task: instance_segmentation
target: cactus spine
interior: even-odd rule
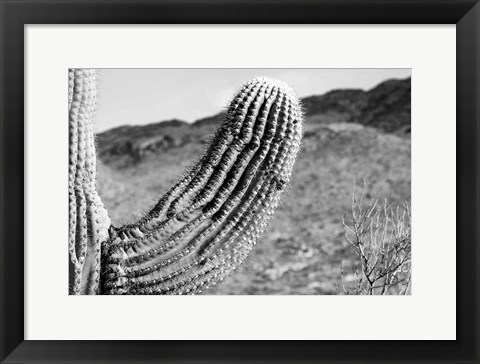
[[[229,107],[224,121],[219,128],[205,154],[159,201],[147,215],[135,224],[107,230],[106,219],[100,219],[101,224],[91,225],[101,233],[89,242],[87,233],[86,243],[75,241],[85,235],[71,233],[70,238],[76,248],[73,252],[82,251],[82,244],[91,245],[96,248],[87,251],[94,254],[95,268],[99,258],[98,248],[101,244],[100,282],[98,273],[94,276],[97,281],[96,287],[85,293],[117,294],[197,294],[219,282],[241,264],[263,233],[290,179],[296,155],[300,146],[302,130],[302,115],[298,100],[291,89],[284,83],[263,78],[258,78],[249,82],[238,91]],[[94,184],[94,163],[89,168],[88,190],[96,208],[103,208],[97,195],[90,189]],[[73,193],[77,206],[71,203],[71,211],[76,211],[78,218],[88,217],[90,213],[79,213],[78,201],[83,202],[82,198]],[[81,231],[89,231],[88,224],[70,222]],[[87,165],[76,162],[76,169]],[[79,158],[71,158],[75,153],[71,151],[70,162]],[[79,121],[70,117],[70,123]],[[94,152],[84,153],[94,157]],[[80,149],[71,144],[71,149]]]

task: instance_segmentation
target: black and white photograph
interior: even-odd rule
[[[411,295],[413,285],[411,243],[411,69],[374,68],[298,69],[164,69],[73,68],[68,70],[69,169],[68,173],[69,229],[69,295]]]

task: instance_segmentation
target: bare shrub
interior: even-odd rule
[[[411,294],[411,209],[410,202],[405,202],[402,207],[398,206],[394,208],[385,199],[382,204],[375,195],[366,201],[365,194],[365,181],[358,197],[355,186],[353,187],[351,215],[347,224],[345,216],[342,216],[345,238],[358,259],[357,263],[350,264],[354,277],[347,282],[342,261],[341,273],[342,287],[345,294],[366,295],[374,295]]]

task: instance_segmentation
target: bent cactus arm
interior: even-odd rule
[[[290,179],[295,158],[300,146],[302,130],[302,115],[298,100],[291,89],[282,82],[261,78],[249,82],[238,91],[229,107],[224,121],[220,126],[205,154],[159,201],[153,209],[137,223],[117,228],[106,229],[107,216],[96,193],[92,197],[91,217],[97,208],[102,216],[98,221],[89,217],[91,213],[79,213],[79,206],[74,209],[76,221],[70,225],[87,231],[86,244],[96,248],[86,251],[93,254],[96,264],[99,258],[98,241],[101,247],[100,281],[95,274],[93,280],[87,275],[92,288],[78,291],[82,293],[119,294],[197,294],[219,282],[241,264],[263,233]],[[76,241],[86,235],[76,232],[73,236],[71,227],[71,238],[79,248],[70,251],[72,263],[76,263],[71,254],[84,251]],[[81,190],[90,192],[95,178],[94,171],[82,185],[89,185]],[[71,196],[77,203],[83,199],[74,187]],[[73,158],[75,146],[71,146],[70,162],[79,158]],[[70,117],[70,123],[78,123],[79,119]],[[85,217],[88,225],[77,222]],[[88,221],[93,233],[90,241]],[[77,162],[75,169],[80,168],[83,164]],[[81,283],[86,274],[80,274]],[[91,112],[88,121],[91,125]],[[71,211],[75,205],[71,202]]]

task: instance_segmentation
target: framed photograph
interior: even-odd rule
[[[1,362],[273,362],[421,362],[478,363],[478,179],[480,6],[477,1],[348,1],[226,2],[40,1],[22,2],[2,0],[1,197]]]

